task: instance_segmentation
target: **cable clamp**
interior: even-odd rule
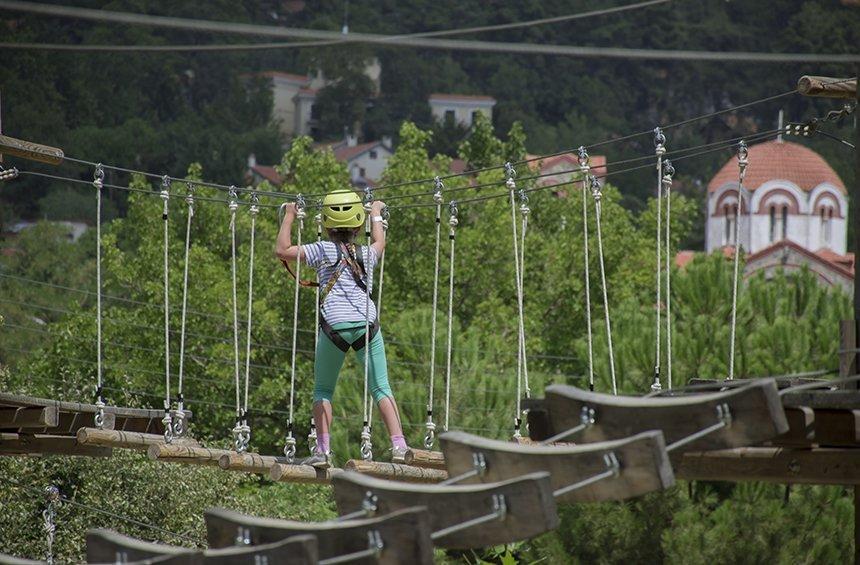
[[[100,163],[96,165],[94,173],[94,179],[92,183],[94,187],[100,190],[103,188],[104,178],[105,176],[103,167],[104,166]]]
[[[602,196],[602,187],[599,181],[596,176],[592,175],[590,178],[590,186],[593,198],[594,198],[595,202],[600,203]]]
[[[19,170],[17,168],[13,167],[6,169],[0,166],[0,181],[4,181],[11,180],[17,178],[19,174]]]
[[[577,151],[578,153],[578,159],[580,171],[587,174],[590,168],[590,158],[586,149],[585,146],[580,146]]]
[[[259,198],[256,191],[252,191],[249,198],[250,204],[249,213],[252,218],[256,216],[259,212]]]
[[[360,450],[361,456],[363,460],[368,461],[372,460],[373,455],[372,451],[371,430],[369,425],[365,424],[361,433],[361,445]]]
[[[441,205],[443,201],[443,197],[442,192],[444,189],[444,185],[440,177],[436,176],[434,179],[434,190],[433,199],[436,204]]]
[[[288,463],[292,464],[295,458],[296,450],[296,441],[292,434],[292,430],[289,429],[286,436],[285,441],[285,446],[283,452],[286,458]]]
[[[296,215],[297,219],[302,220],[306,217],[306,203],[303,196],[299,193],[296,197],[296,203],[295,201],[296,209]],[[321,223],[321,217],[320,220]]]
[[[663,131],[660,127],[655,127],[653,131],[654,133],[655,154],[658,156],[664,155],[666,151],[665,146],[666,138]]]
[[[456,201],[453,200],[449,202],[449,212],[450,216],[449,220],[449,224],[452,233],[459,223],[458,216],[459,211],[458,206]]]
[[[193,182],[187,181],[186,184],[186,192],[185,201],[189,208],[189,213],[193,215],[194,198],[195,194],[196,186]]]
[[[228,207],[231,212],[235,212],[238,208],[238,198],[237,187],[232,184],[228,190]]]

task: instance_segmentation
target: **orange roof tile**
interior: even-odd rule
[[[749,163],[746,173],[744,187],[749,190],[755,190],[765,182],[778,179],[792,182],[805,191],[810,191],[824,181],[835,185],[841,192],[846,193],[845,185],[829,164],[816,152],[800,144],[791,142],[769,141],[749,146]],[[731,158],[720,170],[709,183],[708,191],[712,193],[727,183],[738,182],[738,168],[736,158]]]

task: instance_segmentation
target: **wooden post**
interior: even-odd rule
[[[446,470],[445,460],[442,452],[418,449],[409,449],[404,458],[405,464],[418,467],[442,470]]]
[[[91,428],[79,428],[76,433],[77,443],[81,445],[89,445],[133,449],[146,450],[152,445],[165,445],[164,435],[128,431],[110,430]],[[197,441],[190,437],[174,438],[170,446],[199,447]]]
[[[353,459],[346,462],[344,468],[349,471],[354,471],[374,477],[404,482],[421,483],[438,483],[448,478],[447,472],[442,470],[402,465],[392,463],[358,460]]]

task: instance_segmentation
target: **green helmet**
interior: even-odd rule
[[[326,195],[323,201],[322,215],[323,217],[323,226],[328,229],[347,228],[356,228],[362,226],[365,220],[365,214],[361,199],[353,190],[341,189],[332,192]]]

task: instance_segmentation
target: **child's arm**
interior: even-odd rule
[[[371,246],[374,250],[380,259],[385,249],[386,242],[385,239],[385,232],[382,221],[376,221],[375,218],[381,218],[383,209],[385,206],[384,202],[380,201],[374,201],[371,206],[371,230],[372,242]]]
[[[284,219],[278,235],[275,254],[280,260],[288,262],[294,262],[300,258],[306,261],[300,247],[291,244],[291,228],[296,216],[296,205],[292,203],[285,207]]]

